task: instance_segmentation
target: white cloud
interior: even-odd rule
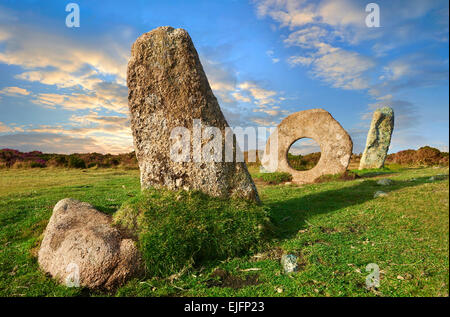
[[[31,92],[26,89],[18,87],[6,87],[1,90],[0,89],[0,94],[10,96],[26,96],[30,94],[30,93]]]
[[[83,152],[120,153],[128,152],[132,151],[132,136],[128,117],[120,116],[102,116],[95,112],[92,112],[86,115],[72,115],[69,119],[69,123],[63,123],[48,125],[41,125],[31,128],[27,128],[26,133],[16,134],[11,134],[1,137],[0,141],[3,140],[2,146],[7,146],[14,140],[21,140],[12,147],[17,149],[35,147],[32,149],[55,152],[53,145],[46,144],[53,140],[53,143],[61,145],[64,141],[68,144],[57,150],[57,152]],[[43,136],[43,140],[36,140],[36,135]],[[7,132],[14,132],[11,128]]]
[[[99,74],[106,74],[116,76],[118,81],[124,83],[126,75],[126,67],[129,54],[128,49],[115,45],[108,45],[109,42],[100,40],[95,47],[91,47],[82,42],[71,40],[64,37],[35,27],[27,26],[20,26],[16,25],[11,26],[0,25],[0,34],[9,34],[0,38],[4,47],[0,54],[0,62],[10,65],[17,65],[27,69],[40,69],[53,68],[68,75],[84,69],[87,66],[94,70]]]
[[[338,36],[342,39],[354,43],[358,41],[380,35],[380,32],[370,32],[365,24],[365,19],[366,15],[365,8],[366,3],[362,3],[356,0],[331,0],[317,1],[295,0],[263,0],[259,1],[255,1],[257,10],[258,16],[263,17],[268,16],[280,24],[281,27],[287,27],[291,30],[310,26],[314,24],[323,26],[333,29],[333,36]]]
[[[292,46],[299,46],[303,48],[316,48],[318,43],[323,42],[324,38],[329,37],[329,32],[323,28],[318,26],[312,26],[310,27],[306,27],[291,33],[289,35],[284,41],[287,45]]]
[[[309,66],[314,60],[315,59],[311,57],[299,56],[292,56],[288,59],[288,63],[293,66],[299,65]]]
[[[320,152],[321,152],[321,148],[315,140],[308,138],[305,138],[298,140],[291,145],[288,152],[294,155],[306,155],[311,153]]]
[[[98,74],[94,71],[85,72],[85,73],[77,75],[61,71],[50,71],[41,70],[37,71],[33,71],[25,72],[15,76],[16,78],[32,82],[39,82],[46,85],[54,85],[60,88],[67,88],[72,87],[79,86],[84,89],[88,90],[92,90],[95,84],[101,83],[103,81],[99,78],[94,76]]]
[[[0,63],[21,66],[25,71],[14,77],[18,79],[71,90],[70,92],[52,93],[47,92],[33,94],[27,91],[15,89],[15,95],[28,95],[33,97],[32,102],[49,107],[60,107],[71,110],[103,108],[125,114],[127,110],[127,89],[125,85],[126,69],[129,53],[129,49],[113,41],[107,40],[107,36],[98,38],[95,45],[79,40],[69,39],[54,32],[23,24],[0,24]],[[14,91],[2,91],[3,95]],[[107,75],[108,81],[104,80]]]
[[[274,121],[269,120],[264,118],[251,118],[251,121],[261,126],[271,127],[273,126],[277,126],[277,123]]]
[[[220,63],[218,63],[204,56],[201,56],[201,62],[210,84],[211,88],[214,92],[227,92],[234,91],[236,87],[236,82],[235,73],[231,69]]]
[[[0,133],[3,133],[12,131],[12,129],[8,126],[5,124],[1,122],[0,123]]]
[[[243,91],[248,91],[251,95],[256,101],[256,103],[263,105],[276,103],[275,102],[277,101],[273,98],[277,95],[277,92],[272,90],[268,90],[258,86],[255,82],[246,81],[242,83],[240,83],[238,87]]]
[[[278,116],[281,112],[278,110],[273,108],[271,109],[257,108],[252,111],[254,112],[259,112],[264,113],[270,116]]]
[[[448,60],[444,60],[420,53],[412,54],[400,57],[388,63],[383,69],[383,73],[380,77],[380,82],[372,86],[369,92],[373,96],[377,98],[384,95],[390,95],[401,90],[405,90],[416,89],[420,87],[429,87],[441,85],[448,85],[448,78],[449,74],[448,67]]]
[[[64,94],[54,93],[37,93],[31,101],[36,104],[41,105],[45,107],[56,108],[60,107],[72,111],[88,109],[95,110],[105,109],[114,111],[114,112],[126,114],[128,113],[127,100],[127,88],[119,84],[104,82],[93,84],[93,90],[80,93],[81,92],[76,92]]]
[[[334,87],[346,89],[364,89],[369,87],[369,84],[366,78],[364,78],[364,73],[376,65],[371,59],[370,59],[355,52],[350,52],[342,49],[338,49],[332,53],[324,55],[314,60],[314,64],[312,72],[316,77],[320,78],[329,83]]]
[[[258,15],[262,17],[267,15],[284,26],[290,27],[290,28],[304,25],[312,22],[315,20],[316,14],[314,11],[314,6],[306,3],[308,1],[298,0],[265,0],[256,2]]]
[[[365,18],[367,14],[365,11],[365,7],[367,3],[344,0],[329,0],[321,2],[321,3],[316,14],[320,17],[320,21],[327,24],[334,26],[345,26],[350,25],[363,28],[365,25]]]
[[[275,54],[273,50],[268,50],[266,53],[269,58],[271,58],[271,59],[273,63],[277,63],[281,60],[279,58],[275,57]]]
[[[251,98],[244,96],[240,93],[239,92],[235,92],[231,94],[233,95],[232,96],[237,100],[243,102],[250,103],[252,101]]]
[[[317,50],[306,56],[292,56],[288,59],[288,63],[293,66],[301,65],[312,68],[310,73],[316,78],[320,79],[332,85],[333,87],[347,89],[365,89],[369,87],[369,83],[365,73],[375,66],[375,62],[370,58],[361,55],[357,53],[334,47],[325,43],[313,43],[306,41],[310,45],[316,47]]]
[[[327,43],[335,39],[335,34],[321,26],[313,25],[301,29],[291,33],[284,41],[288,46],[297,46],[301,48],[301,55],[294,55],[287,59],[288,63],[292,66],[300,65],[312,68],[311,73],[314,77],[322,80],[337,88],[350,89],[365,89],[369,87],[369,83],[365,74],[369,69],[375,66],[375,62],[370,58],[357,53],[334,46]],[[336,4],[329,4],[332,8]]]
[[[389,42],[377,42],[372,45],[374,52],[377,57],[385,55],[387,51],[394,49],[401,42],[410,41],[411,36],[416,36],[417,32],[415,27],[411,28],[407,21],[416,19],[425,15],[435,8],[443,7],[442,3],[434,3],[415,0],[406,6],[402,3],[396,2],[387,2],[380,4],[382,8],[382,20],[383,28],[368,28],[365,24],[366,13],[365,8],[366,3],[355,0],[324,0],[320,1],[270,0],[255,1],[258,15],[262,17],[270,17],[279,23],[281,27],[288,27],[290,31],[284,42],[287,46],[296,46],[301,49],[286,60],[292,66],[300,65],[311,68],[311,74],[315,77],[329,83],[334,87],[346,89],[365,89],[370,87],[367,77],[366,72],[375,66],[375,60],[362,54],[351,50],[348,46],[353,46],[362,41],[374,40],[382,37],[389,38]],[[384,81],[388,75],[392,79],[408,76],[413,68],[408,64],[396,62],[386,66],[385,75],[379,78]],[[337,45],[346,44],[345,48]],[[403,25],[397,22],[404,21]]]
[[[6,30],[0,29],[0,42],[7,40],[10,36],[10,35]]]

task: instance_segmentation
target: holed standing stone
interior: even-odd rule
[[[168,27],[160,27],[140,36],[132,46],[131,58],[128,64],[127,81],[129,92],[128,99],[135,150],[140,169],[141,187],[163,187],[171,189],[200,190],[212,196],[242,198],[259,202],[257,190],[248,172],[245,162],[226,162],[223,158],[218,162],[198,159],[201,150],[211,137],[205,127],[218,127],[222,134],[222,158],[225,157],[225,129],[228,125],[210,86],[190,36],[185,30]],[[170,152],[175,141],[170,136],[175,127],[184,127],[190,131],[190,138],[187,142],[190,150],[188,161],[173,161]],[[201,135],[206,137],[198,141],[199,132],[195,133],[196,123],[201,123]],[[233,152],[237,151],[232,141]]]
[[[292,174],[292,182],[298,184],[305,184],[314,182],[323,175],[344,173],[348,166],[352,153],[353,143],[349,135],[338,122],[334,119],[330,113],[323,109],[311,109],[294,113],[285,118],[277,127],[276,131],[272,133],[267,142],[263,158],[261,162],[262,166],[268,171],[273,171],[286,172]],[[290,148],[295,141],[304,138],[310,138],[316,141],[320,145],[321,151],[320,159],[316,166],[309,170],[305,171],[298,171],[292,168],[288,161],[288,153]]]
[[[392,108],[388,107],[383,107],[378,109],[374,112],[369,132],[367,137],[366,146],[361,159],[359,169],[372,168],[382,168],[384,164],[390,144],[394,125],[394,113]]]

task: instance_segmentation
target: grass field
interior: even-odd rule
[[[67,288],[59,285],[40,271],[36,259],[39,242],[56,202],[66,197],[87,201],[103,212],[113,214],[125,201],[140,191],[138,170],[104,169],[54,169],[0,170],[0,296],[449,296],[449,179],[429,180],[432,175],[448,174],[448,168],[397,169],[378,171],[363,171],[363,178],[342,182],[331,182],[301,186],[257,184],[263,204],[270,207],[272,220],[278,229],[276,238],[264,246],[264,252],[207,264],[206,266],[164,279],[133,280],[112,293],[94,292],[84,289]],[[279,258],[284,251],[299,255],[300,269],[298,273],[288,275],[282,274]],[[378,264],[382,279],[378,289],[366,290],[366,265],[370,263]],[[375,184],[379,177],[395,180],[394,185],[382,186]],[[378,189],[389,193],[386,197],[372,198]]]

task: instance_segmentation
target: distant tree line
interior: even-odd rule
[[[123,154],[114,155],[112,154],[88,153],[61,154],[43,153],[39,151],[26,152],[22,152],[12,149],[2,149],[0,152],[0,168],[36,168],[51,167],[74,168],[104,168],[115,167],[138,168],[137,160],[134,152]]]
[[[0,168],[36,168],[51,167],[74,168],[108,168],[113,167],[138,168],[137,160],[134,152],[114,155],[112,154],[88,153],[61,154],[43,153],[39,151],[25,152],[21,152],[17,150],[4,148],[0,150]],[[397,152],[393,154],[389,154],[386,160],[386,164],[397,164],[405,166],[449,166],[449,152],[442,152],[438,149],[428,146],[424,146],[415,151],[411,149]],[[321,153],[316,152],[305,155],[298,155],[288,154],[288,160],[291,167],[297,170],[306,170],[310,169],[316,165],[320,159]],[[358,163],[362,154],[353,154],[351,158],[351,163]],[[249,165],[260,165],[260,157],[262,153],[257,152],[256,154],[257,162],[248,162]],[[244,152],[244,157],[247,162],[248,156],[248,152]]]

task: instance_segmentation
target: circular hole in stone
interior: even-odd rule
[[[294,142],[290,147],[288,151],[288,155],[287,159],[290,166],[292,168],[299,171],[304,171],[309,170],[316,166],[320,159],[321,155],[321,150],[319,144],[311,138],[301,138]]]

